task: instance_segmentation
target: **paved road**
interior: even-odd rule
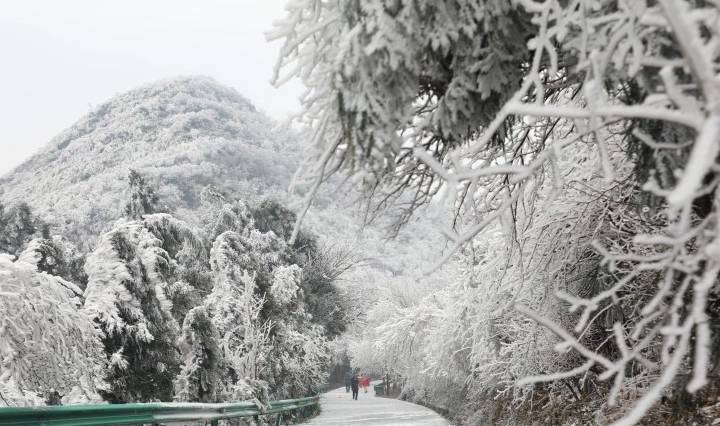
[[[353,401],[350,393],[345,393],[345,387],[323,394],[321,398],[321,414],[309,421],[307,425],[339,426],[347,425],[388,426],[409,426],[449,426],[448,422],[438,414],[425,407],[407,402],[388,398],[375,397],[371,386],[365,394],[361,388],[358,401]]]

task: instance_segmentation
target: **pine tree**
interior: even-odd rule
[[[225,388],[229,375],[224,354],[221,348],[222,340],[208,312],[208,307],[204,304],[190,310],[186,316],[182,327],[181,344],[184,360],[181,370],[175,381],[175,400],[179,401],[202,402],[222,402],[226,400]]]
[[[145,178],[136,171],[131,169],[128,175],[129,199],[125,207],[125,216],[130,219],[142,219],[143,215],[156,213],[159,200],[153,188],[147,184]]]
[[[228,201],[222,194],[213,188],[209,187],[204,189],[201,195],[202,207],[202,220],[204,225],[205,233],[212,241],[221,234],[227,231],[231,231],[243,234],[255,228],[253,213],[251,208],[245,201],[239,200],[232,202]]]
[[[252,213],[254,220],[254,226],[261,232],[267,232],[272,231],[278,236],[287,242],[290,238],[297,218],[293,212],[284,206],[279,201],[272,199],[264,199],[258,206],[252,209]]]
[[[162,249],[166,251],[170,259],[168,271],[169,285],[166,290],[172,305],[172,312],[178,324],[182,324],[186,313],[194,307],[202,304],[202,297],[212,290],[212,279],[209,262],[209,252],[206,241],[198,230],[166,213],[144,215],[143,225],[162,242]]]
[[[87,281],[87,276],[84,270],[85,258],[84,254],[80,253],[74,244],[61,236],[55,236],[51,238],[36,238],[30,241],[25,249],[19,256],[19,260],[35,265],[40,271],[63,278],[64,279],[77,284],[82,289],[86,288]]]
[[[88,284],[85,294],[85,309],[100,326],[104,334],[103,343],[110,362],[107,379],[111,389],[103,395],[108,401],[119,402],[159,400],[167,401],[172,399],[173,380],[179,370],[179,352],[175,344],[178,333],[178,325],[172,313],[173,306],[169,298],[169,288],[172,281],[172,257],[162,247],[164,243],[141,222],[130,221],[117,223],[115,228],[101,237],[97,247],[88,257],[86,265]]]
[[[22,202],[7,209],[7,210],[0,208],[0,252],[8,253],[16,255],[20,253],[28,242],[34,237],[39,235],[39,233],[48,226],[42,220],[34,216],[31,209],[27,203]]]

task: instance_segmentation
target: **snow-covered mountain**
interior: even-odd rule
[[[126,198],[128,170],[134,169],[143,175],[157,188],[160,199],[176,216],[191,221],[202,188],[210,184],[233,196],[251,199],[261,195],[265,197],[285,190],[296,165],[296,142],[291,134],[254,107],[252,103],[233,89],[226,87],[207,77],[181,77],[155,82],[116,96],[98,107],[50,141],[48,145],[0,180],[0,200],[7,205],[24,200],[42,217],[54,225],[57,231],[82,238],[96,235],[121,214]]]
[[[302,155],[302,144],[297,133],[281,126],[258,110],[242,95],[208,77],[180,77],[152,83],[116,96],[100,106],[54,138],[49,144],[14,170],[0,179],[0,202],[8,206],[23,201],[29,204],[33,212],[52,225],[52,231],[70,238],[87,250],[93,247],[98,237],[122,216],[128,197],[128,173],[131,168],[143,175],[156,190],[161,204],[175,216],[192,224],[196,222],[200,192],[208,185],[213,185],[231,198],[240,198],[253,202],[261,198],[274,197],[288,204],[287,187]],[[385,241],[386,233],[377,227],[362,228],[357,209],[350,204],[357,194],[342,197],[333,187],[323,187],[303,225],[333,243],[348,245],[362,252],[370,268],[357,273],[365,284],[384,281],[389,277],[407,274],[418,276],[422,273],[417,263],[433,256],[430,250],[443,240],[427,220],[413,224],[394,241]]]
[[[200,361],[181,362],[177,356],[176,333],[182,324],[182,336],[195,335],[195,325],[209,336],[227,336],[222,318],[204,307],[228,303],[216,311],[231,312],[241,305],[251,309],[242,316],[257,318],[263,308],[275,327],[274,315],[296,328],[276,333],[271,347],[289,361],[281,363],[256,386],[284,396],[297,393],[288,377],[301,377],[303,384],[323,375],[322,364],[330,352],[325,339],[344,331],[351,337],[354,318],[363,318],[374,303],[384,299],[412,300],[413,295],[446,286],[451,275],[444,273],[420,283],[420,273],[437,252],[438,236],[427,219],[410,225],[396,240],[388,241],[379,226],[363,227],[350,202],[359,195],[350,188],[323,187],[303,227],[318,236],[317,252],[328,258],[289,258],[291,252],[280,239],[253,227],[246,204],[220,204],[209,216],[207,203],[200,209],[200,194],[210,184],[232,201],[241,198],[257,208],[265,198],[275,198],[285,205],[296,204],[286,190],[302,154],[302,135],[276,124],[235,91],[203,76],[163,80],[116,96],[61,133],[36,154],[0,180],[0,203],[20,212],[11,216],[0,214],[0,238],[17,223],[5,226],[4,217],[24,218],[14,252],[22,253],[20,262],[0,255],[11,289],[30,307],[42,293],[22,291],[22,286],[44,286],[60,295],[46,304],[64,309],[52,323],[67,326],[53,335],[67,335],[76,326],[72,310],[59,302],[64,281],[49,274],[63,273],[85,285],[83,308],[96,317],[81,324],[94,331],[93,324],[104,324],[103,353],[96,335],[87,339],[88,354],[65,361],[69,365],[81,364],[91,378],[107,357],[111,363],[105,378],[113,390],[102,396],[110,401],[161,399],[199,400],[190,384]],[[143,195],[151,194],[145,183],[152,185],[162,209],[172,214],[146,215],[143,220],[119,221],[131,196],[130,169],[141,174]],[[32,400],[42,404],[43,388],[29,382],[9,388],[19,403],[26,403],[25,388],[38,393]],[[270,299],[233,299],[234,295],[252,295],[259,276]],[[32,218],[31,209],[57,238],[26,240],[41,233]],[[69,374],[55,386],[66,396],[80,377]],[[311,262],[326,263],[339,270],[352,266],[340,279],[327,275],[323,266],[312,266]],[[40,311],[0,304],[10,318]],[[289,320],[289,312],[301,319],[314,317],[317,327],[302,328]],[[297,311],[299,304],[289,305],[295,294],[307,295],[307,311]],[[109,332],[119,323],[131,324],[121,339]],[[147,370],[145,363],[155,369],[149,387],[138,372]],[[30,262],[58,266],[38,274]],[[143,322],[121,319],[121,312],[132,312]],[[221,393],[231,385],[218,379],[213,386]],[[231,281],[228,277],[242,270],[247,281]],[[88,398],[99,398],[96,388],[83,389]],[[32,320],[26,324],[44,330],[46,324]],[[303,351],[290,346],[295,338],[301,339]],[[133,174],[135,202],[139,191],[137,175]],[[292,366],[303,373],[288,373],[285,365]],[[228,378],[229,373],[198,373]],[[125,341],[142,342],[135,348],[125,345]],[[143,338],[127,337],[141,329]],[[273,221],[269,209],[261,217]],[[302,264],[281,264],[286,258]],[[250,391],[229,398],[246,398]],[[61,236],[80,246],[78,251]],[[317,346],[307,344],[318,335]],[[194,346],[190,353],[206,353]],[[30,209],[15,205],[26,201]],[[275,302],[266,309],[264,300]],[[186,340],[184,346],[200,344]],[[234,287],[242,282],[244,292]],[[320,271],[313,282],[313,270]]]

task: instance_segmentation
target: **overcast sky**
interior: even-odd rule
[[[264,34],[274,21],[283,17],[285,0],[6,0],[0,6],[0,175],[6,173],[91,109],[116,94],[152,81],[172,76],[200,74],[213,77],[222,83],[235,88],[271,116],[280,119],[298,109],[297,98],[302,90],[297,82],[276,90],[269,83],[279,45],[266,42]]]

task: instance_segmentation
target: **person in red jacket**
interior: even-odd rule
[[[370,385],[370,379],[368,375],[364,375],[360,377],[360,384],[363,388],[364,389],[364,393],[367,393],[369,385]]]

